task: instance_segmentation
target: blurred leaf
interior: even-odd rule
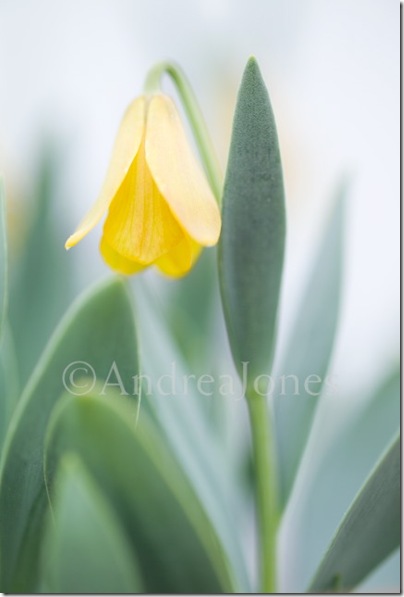
[[[40,495],[44,492],[42,462],[43,439],[51,410],[57,398],[62,394],[69,379],[65,372],[79,371],[80,363],[91,365],[98,380],[107,379],[114,361],[126,388],[131,388],[132,376],[138,374],[136,338],[130,298],[122,281],[115,278],[99,286],[78,301],[65,317],[52,338],[24,392],[11,422],[2,456],[0,474],[0,553],[1,589],[6,592],[29,592],[34,590],[38,551],[38,535],[42,516]]]
[[[50,426],[47,441],[47,476],[52,480],[52,474],[59,457],[66,451],[76,451],[110,501],[128,534],[136,552],[146,593],[206,593],[233,592],[235,588],[230,566],[215,529],[198,497],[158,429],[144,410],[136,424],[135,409],[122,402],[117,394],[111,392],[105,397],[67,397],[56,410]]]
[[[313,271],[309,279],[283,359],[277,377],[285,376],[285,383],[281,393],[276,396],[274,403],[280,494],[281,504],[285,505],[291,490],[310,431],[317,403],[325,380],[334,343],[340,302],[344,213],[345,182],[338,190],[334,208],[319,249]]]
[[[299,558],[294,564],[294,575],[297,579],[297,585],[288,587],[291,591],[298,590],[307,585],[313,575],[343,516],[373,468],[377,461],[399,431],[400,419],[400,371],[397,366],[389,374],[361,405],[336,431],[333,441],[324,449],[322,435],[329,434],[329,428],[323,431],[322,419],[318,420],[318,429],[316,440],[305,455],[299,473],[299,485],[293,495],[293,502],[288,523],[298,534],[291,539]],[[324,417],[329,419],[329,411],[324,408]],[[338,394],[333,398],[338,399]]]
[[[211,365],[213,323],[213,316],[216,303],[217,283],[215,249],[204,250],[196,265],[188,275],[176,281],[171,287],[165,302],[165,309],[170,328],[183,357],[196,373],[208,373]]]
[[[55,496],[52,505],[53,520],[49,521],[42,554],[43,570],[42,580],[45,584],[47,593],[93,594],[108,593],[112,594],[142,592],[142,585],[137,568],[135,556],[113,509],[105,499],[96,483],[78,458],[73,453],[63,457],[57,475]]]
[[[165,320],[164,325],[169,328],[187,368],[198,377],[205,375],[212,375],[216,380],[223,371],[223,362],[228,363],[228,341],[225,328],[222,324],[222,316],[221,301],[217,273],[217,251],[215,246],[207,250],[204,250],[196,265],[186,277],[170,282],[164,281],[159,290],[158,297]],[[215,426],[215,431],[220,442],[226,442],[226,428],[228,420],[225,401],[216,388],[212,395],[199,401],[202,413],[208,420],[209,426]],[[228,367],[233,371],[232,363]]]
[[[6,222],[6,210],[4,184],[3,180],[0,176],[0,339],[1,337],[6,316],[8,297],[8,258],[7,245]]]
[[[346,592],[351,590],[376,566],[386,558],[400,543],[400,441],[398,437],[379,462],[355,499],[345,516],[317,572],[308,592],[324,593],[337,584],[338,592]]]
[[[357,593],[368,594],[377,592],[378,594],[400,593],[401,575],[401,557],[400,548],[397,548],[394,552],[370,573],[355,589]]]
[[[239,498],[236,482],[219,446],[214,430],[208,423],[200,403],[208,399],[198,392],[195,380],[196,375],[187,369],[170,334],[165,321],[153,295],[145,288],[144,281],[137,279],[135,283],[136,306],[141,316],[137,318],[139,333],[139,341],[142,351],[142,373],[145,377],[144,391],[142,399],[142,411],[147,410],[159,426],[160,434],[166,438],[196,492],[202,501],[231,560],[240,591],[249,591],[249,583],[245,562],[241,552],[243,541],[241,528],[233,522],[238,518]]]
[[[334,471],[333,476],[334,480],[339,474],[344,483],[339,492],[340,500],[345,496],[348,501],[357,491],[386,447],[397,434],[400,426],[400,367],[395,367],[386,377],[375,390],[372,396],[362,404],[357,413],[345,424],[342,434],[339,434],[329,452],[325,454],[324,464],[328,471]],[[326,483],[332,482],[330,474],[327,478]]]
[[[8,302],[8,255],[6,221],[6,209],[4,185],[3,179],[0,176],[0,451],[2,447],[5,434],[13,411],[18,398],[18,378],[16,357],[14,344],[10,327],[7,320]]]
[[[9,326],[6,322],[0,339],[0,453],[3,446],[3,443],[10,420],[19,396],[19,389],[17,367],[16,359],[13,342]]]
[[[44,151],[38,177],[37,187],[34,191],[31,204],[32,215],[28,216],[28,233],[19,259],[13,262],[9,314],[18,358],[21,381],[25,383],[53,330],[72,298],[71,279],[71,260],[64,248],[64,235],[60,230],[60,223],[53,210],[55,200],[60,161],[58,148],[50,145]]]
[[[245,70],[238,98],[235,116],[223,197],[223,226],[219,248],[219,271],[222,299],[229,337],[235,363],[240,375],[242,375],[242,362],[249,363],[248,384],[252,384],[257,376],[269,373],[274,347],[279,295],[283,265],[285,233],[285,212],[282,170],[275,123],[266,88],[255,60],[251,58]]]

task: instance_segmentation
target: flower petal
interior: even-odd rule
[[[70,236],[65,245],[67,249],[75,245],[96,225],[108,208],[119,188],[137,154],[143,137],[146,106],[146,101],[143,96],[134,100],[128,108],[122,120],[114,145],[110,165],[103,185],[99,197],[77,228],[73,235]]]
[[[113,250],[127,259],[148,265],[164,255],[178,244],[184,236],[184,232],[174,217],[152,178],[145,160],[144,149],[144,143],[142,143],[138,153],[130,168],[128,173],[112,202],[104,226],[105,239]]]
[[[155,264],[162,273],[172,277],[180,277],[188,273],[198,258],[201,251],[201,246],[193,241],[191,238],[186,236],[177,246],[168,253],[156,261]]]
[[[135,262],[125,258],[111,248],[106,240],[104,236],[102,236],[100,244],[100,251],[105,261],[109,267],[118,272],[127,275],[135,274],[145,269],[146,266]]]
[[[190,236],[201,245],[208,246],[216,244],[220,235],[221,223],[220,211],[205,176],[200,167],[192,151],[186,136],[178,113],[172,100],[167,96],[160,94],[155,96],[150,100],[146,122],[146,160],[154,180],[163,196],[177,220]]]

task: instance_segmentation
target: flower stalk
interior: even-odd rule
[[[276,540],[278,524],[278,504],[274,442],[272,430],[271,418],[267,403],[267,398],[250,390],[247,395],[247,402],[251,429],[255,476],[256,508],[260,555],[260,581],[262,593],[276,593]]]
[[[185,113],[189,121],[206,175],[213,193],[219,205],[221,201],[222,193],[223,180],[219,164],[216,155],[215,150],[210,137],[206,123],[196,97],[186,76],[180,67],[176,64],[172,62],[164,61],[152,67],[147,76],[145,82],[144,89],[146,96],[161,92],[161,79],[165,73],[170,77],[174,84],[184,108]]]

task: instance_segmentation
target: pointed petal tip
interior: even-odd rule
[[[222,225],[221,218],[221,214],[219,209],[217,206],[217,210],[213,209],[210,215],[210,221],[205,221],[203,227],[200,227],[197,235],[192,233],[188,229],[187,232],[192,239],[196,242],[202,246],[207,247],[211,247],[215,246],[219,242],[221,231]]]
[[[67,240],[65,244],[66,251],[78,244],[91,230],[94,227],[95,223],[88,224],[87,222],[83,221],[82,223],[76,230]]]
[[[71,235],[66,241],[64,246],[66,250],[68,250],[75,246],[82,238],[84,236],[77,231]]]

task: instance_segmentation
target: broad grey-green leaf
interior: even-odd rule
[[[67,454],[63,458],[58,469],[52,506],[52,515],[49,519],[42,550],[42,569],[41,580],[47,593],[90,594],[98,594],[137,593],[143,590],[135,555],[112,505],[108,503],[98,485],[75,454]]]
[[[291,509],[287,513],[287,525],[291,531],[290,541],[293,541],[295,552],[301,554],[293,563],[293,584],[288,583],[285,589],[289,592],[298,592],[309,583],[343,516],[378,460],[399,430],[400,420],[400,370],[396,366],[380,383],[349,418],[341,424],[332,441],[324,447],[322,435],[329,435],[330,428],[323,429],[320,421],[315,440],[303,457],[301,474],[292,499]],[[349,398],[355,400],[356,394]]]
[[[244,558],[242,554],[242,531],[233,521],[239,517],[239,493],[229,465],[220,449],[216,435],[204,415],[201,401],[207,401],[207,397],[198,392],[195,374],[187,369],[169,333],[168,327],[152,293],[145,288],[142,280],[135,280],[136,307],[141,315],[138,319],[139,343],[142,350],[142,374],[145,382],[142,400],[141,417],[144,410],[150,413],[159,427],[161,435],[165,437],[196,492],[200,497],[231,560],[238,588],[241,592],[250,590],[249,582]]]
[[[76,451],[114,508],[129,536],[136,553],[146,593],[202,593],[233,592],[235,588],[229,563],[216,531],[203,505],[161,433],[144,410],[136,424],[135,409],[122,401],[119,395],[111,392],[104,396],[68,397],[56,407],[47,438],[47,474],[52,488],[52,475],[59,458],[65,451]]]
[[[312,273],[310,277],[290,335],[290,339],[279,369],[278,377],[284,377],[284,386],[275,398],[274,403],[280,494],[281,505],[285,505],[291,490],[310,431],[317,403],[325,380],[334,343],[339,310],[342,270],[342,260],[345,183],[338,190],[334,208],[320,245]]]
[[[10,286],[9,316],[15,343],[21,382],[25,384],[60,318],[68,307],[73,295],[71,286],[72,260],[62,245],[65,236],[62,218],[63,205],[57,202],[57,181],[60,170],[60,151],[56,144],[48,143],[40,157],[37,180],[33,187],[32,196],[27,198],[27,206],[23,213],[26,217],[25,226],[27,233],[23,240],[21,251],[14,256]]]
[[[219,248],[219,272],[222,300],[229,338],[235,363],[240,375],[242,375],[242,362],[248,363],[248,382],[250,386],[259,375],[268,374],[274,349],[279,296],[283,266],[285,235],[285,207],[282,169],[275,122],[267,92],[256,61],[252,57],[247,64],[238,97],[223,195],[222,233]]]
[[[3,180],[0,176],[0,339],[1,337],[6,315],[8,296],[8,258],[7,245],[6,222],[6,210],[4,184]]]
[[[379,462],[355,499],[345,516],[311,584],[308,592],[323,593],[335,589],[339,592],[346,592],[351,590],[370,572],[391,553],[400,543],[400,442],[398,437]]]
[[[115,278],[98,286],[84,297],[79,299],[69,311],[54,334],[24,391],[9,427],[2,456],[0,474],[0,554],[1,588],[4,592],[29,592],[34,590],[34,586],[37,561],[37,546],[41,523],[41,502],[40,497],[44,490],[42,464],[43,440],[50,413],[58,397],[63,393],[71,375],[76,371],[73,381],[79,384],[75,391],[86,392],[79,379],[80,367],[84,367],[100,380],[108,378],[114,361],[125,386],[130,387],[132,376],[138,374],[136,338],[130,297],[122,280]]]

